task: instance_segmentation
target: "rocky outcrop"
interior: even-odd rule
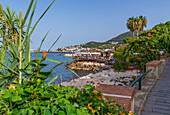
[[[105,63],[101,63],[88,61],[76,61],[78,62],[74,62],[66,66],[69,68],[75,70],[81,70],[94,71],[98,71],[104,69],[106,67]]]
[[[95,74],[89,73],[91,74],[78,78],[80,79],[76,79],[69,81],[71,82],[65,82],[61,83],[61,85],[68,86],[72,85],[75,86],[79,87],[80,89],[83,85],[87,85],[90,84],[96,86],[98,84],[102,84],[117,85],[121,85],[125,86],[126,85],[130,85],[139,75],[138,71],[136,70],[131,70],[123,72],[118,72],[112,69],[108,70],[104,70],[101,72],[99,72]]]

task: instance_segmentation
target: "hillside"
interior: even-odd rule
[[[124,38],[134,36],[131,34],[133,33],[129,31],[127,32],[126,32],[115,37],[103,43],[107,43],[105,44],[112,42],[116,42],[123,43],[123,40]],[[135,34],[136,36],[136,33]]]
[[[127,32],[126,32],[115,37],[105,42],[98,42],[92,41],[82,45],[82,47],[86,48],[84,47],[93,48],[103,47],[107,48],[112,47],[112,42],[116,42],[123,43],[123,39],[127,37],[131,37],[132,35],[133,34],[129,31]]]
[[[85,44],[82,45],[82,47],[87,48],[85,47],[92,48],[93,48],[101,46],[103,43],[101,42],[96,42],[92,41],[90,42],[89,42]]]
[[[106,41],[107,42],[99,42],[91,41],[87,43],[78,45],[65,47],[66,49],[69,48],[67,49],[74,48],[81,48],[79,47],[86,48],[95,48],[104,49],[108,49],[109,48],[110,49],[114,47],[117,41],[120,45],[120,43],[123,43],[123,39],[129,37],[133,36],[131,35],[133,34],[129,31],[124,33],[123,33],[111,39]],[[135,34],[136,36],[136,33]]]

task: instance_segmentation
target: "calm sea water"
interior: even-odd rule
[[[59,84],[61,81],[60,75],[61,77],[62,75],[62,82],[69,81],[70,81],[71,78],[75,78],[74,79],[78,78],[74,73],[67,69],[64,65],[61,65],[57,67],[58,68],[53,69],[53,73],[52,71],[53,77],[50,77],[45,80],[46,83],[52,79],[52,78],[57,76],[58,74],[58,78],[52,83],[56,83]],[[47,58],[55,60],[62,62],[64,62],[68,60],[70,60],[73,58],[71,57],[67,57],[63,56],[67,53],[48,53]],[[45,60],[44,63],[47,63],[48,65],[47,67],[43,68],[43,71],[47,71],[56,65],[58,64],[56,63]],[[90,71],[83,71],[73,70],[81,77],[90,73]],[[32,59],[35,59],[36,55],[36,53],[32,53],[31,56],[32,54]],[[40,53],[39,56],[40,59],[42,57],[42,53]]]

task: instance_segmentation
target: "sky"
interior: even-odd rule
[[[41,49],[47,50],[53,43],[57,39],[60,34],[62,36],[53,48],[53,50],[63,47],[77,45],[86,43],[91,41],[102,42],[106,41],[123,33],[129,31],[126,26],[127,19],[132,16],[136,17],[141,15],[146,17],[148,21],[147,27],[144,29],[151,29],[155,25],[161,23],[165,23],[166,21],[170,21],[170,0],[56,0],[52,6],[39,23],[31,37],[32,42],[31,47],[33,49],[37,49],[46,33],[49,31],[49,33]],[[28,7],[31,0],[0,0],[1,5],[4,7],[9,4],[12,10],[13,8],[18,15],[19,10],[25,13]],[[37,19],[38,19],[48,6],[53,0],[37,0],[37,5],[35,15],[33,21],[34,25]]]

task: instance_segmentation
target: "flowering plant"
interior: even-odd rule
[[[0,91],[0,114],[16,115],[21,114],[26,114],[35,115],[39,114],[46,115],[55,115],[53,114],[60,115],[81,115],[113,115],[128,115],[130,112],[129,113],[125,111],[125,108],[120,106],[117,102],[107,98],[107,101],[102,98],[102,95],[100,91],[95,90],[95,87],[89,86],[91,85],[85,86],[81,90],[74,86],[68,86],[66,87],[55,84],[50,85],[50,86],[44,83],[44,80],[28,80],[22,85],[18,84],[14,84],[15,88],[4,89]],[[135,115],[132,112],[131,115]]]

